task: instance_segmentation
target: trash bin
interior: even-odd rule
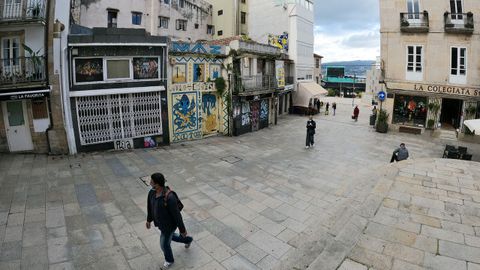
[[[370,117],[370,125],[374,126],[375,124],[376,119],[376,115],[372,114]]]

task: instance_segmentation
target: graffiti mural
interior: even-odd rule
[[[287,32],[283,32],[285,33],[279,35],[275,35],[269,34],[268,37],[268,44],[281,49],[288,51],[288,34]]]
[[[245,102],[247,103],[242,103],[242,126],[245,126],[250,125],[250,107],[249,103]]]
[[[185,83],[186,81],[186,64],[176,64],[173,69],[172,76],[172,82],[175,83]]]
[[[219,65],[210,65],[210,79],[214,80],[215,79],[219,77],[220,77],[221,73],[220,75],[221,66]]]
[[[159,75],[158,68],[158,58],[133,58],[133,71],[134,79],[158,79]]]
[[[202,82],[204,81],[205,69],[205,64],[194,64],[193,67],[193,81],[196,82]]]
[[[256,101],[252,102],[251,103],[251,118],[252,130],[255,131],[259,129],[260,111],[260,102]]]
[[[198,106],[197,102],[198,92],[186,92],[182,93],[172,93],[172,113],[173,131],[174,135],[196,131],[198,130]]]
[[[89,59],[75,59],[75,78],[76,82],[86,82],[103,81],[103,58],[91,58]]]
[[[265,100],[261,100],[260,109],[260,120],[263,121],[268,120],[268,101],[264,99]]]
[[[202,104],[203,130],[204,134],[207,134],[217,132],[218,128],[218,114],[217,99],[216,95],[212,94],[203,94],[202,97]]]

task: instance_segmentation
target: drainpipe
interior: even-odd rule
[[[45,12],[46,23],[44,33],[44,63],[45,67],[44,68],[46,74],[46,82],[50,89],[50,93],[52,90],[52,88],[49,82],[48,65],[48,41],[49,37],[50,17],[50,9],[51,1],[46,1]],[[45,131],[46,135],[47,147],[48,154],[51,154],[51,146],[50,142],[49,133],[54,127],[52,113],[51,101],[50,96],[47,98],[47,105],[50,125],[49,126]],[[52,45],[52,50],[53,48],[53,43]]]

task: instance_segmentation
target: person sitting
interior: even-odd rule
[[[395,161],[400,161],[408,159],[409,155],[409,153],[404,143],[401,143],[399,148],[398,148],[394,151],[393,152],[390,163],[392,163]]]

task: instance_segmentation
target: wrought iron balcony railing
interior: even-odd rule
[[[417,32],[415,33],[428,32],[429,30],[429,19],[428,12],[424,11],[423,13],[400,13],[400,28],[402,32]]]
[[[10,1],[5,0],[0,3],[0,23],[17,22],[22,22],[41,21],[45,21],[46,17],[46,0],[30,0],[18,1],[14,0]]]
[[[470,12],[466,13],[453,13],[445,12],[444,15],[445,28],[445,32],[451,33],[472,34],[474,30],[474,24],[473,13]]]
[[[237,76],[235,79],[235,92],[240,93],[258,91],[274,90],[276,87],[276,80],[275,76],[271,75],[257,75],[255,76]]]
[[[46,62],[44,56],[37,56],[33,57],[24,57],[14,58],[0,59],[0,86],[10,86],[19,84],[32,83],[37,83],[46,82]]]

